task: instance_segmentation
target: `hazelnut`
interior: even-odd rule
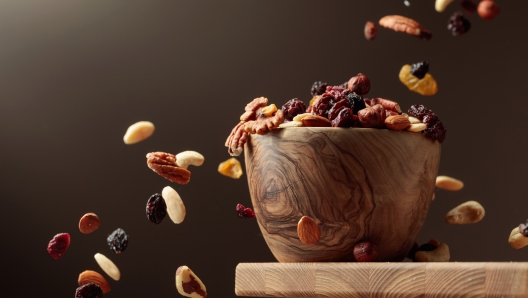
[[[347,86],[348,90],[361,96],[366,95],[370,90],[370,81],[368,77],[366,75],[359,73],[358,75],[351,78],[348,82]]]
[[[355,245],[353,252],[355,258],[357,262],[370,262],[374,261],[378,258],[379,252],[378,247],[373,243],[369,241],[364,241]]]
[[[383,128],[385,124],[386,115],[385,110],[381,104],[377,104],[373,106],[363,109],[358,112],[358,118],[360,123],[362,127],[367,128]]]
[[[500,14],[500,9],[498,5],[493,1],[489,0],[484,0],[479,3],[477,11],[480,17],[486,20],[491,20],[498,16],[499,12]]]

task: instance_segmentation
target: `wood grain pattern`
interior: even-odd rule
[[[379,129],[352,128],[348,129],[310,127],[296,127],[276,130],[265,135],[251,135],[245,147],[246,170],[252,202],[260,228],[269,247],[279,262],[355,261],[352,252],[355,244],[365,239],[378,244],[380,261],[402,261],[415,242],[429,209],[440,158],[440,144],[417,133]],[[300,218],[305,215],[313,218],[321,230],[320,241],[315,244],[303,244],[297,236],[297,224]]]
[[[235,291],[238,296],[255,297],[319,297],[356,298],[377,297],[381,298],[404,297],[439,298],[480,297],[490,298],[509,297],[528,297],[528,263],[478,263],[459,263],[455,262],[441,263],[335,263],[326,262],[322,263],[240,263],[236,269]]]

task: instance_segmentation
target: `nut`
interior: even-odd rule
[[[96,214],[94,213],[87,213],[83,216],[82,216],[79,222],[79,230],[84,234],[88,234],[93,232],[98,229],[98,228],[100,224],[100,220]]]
[[[182,200],[178,193],[170,186],[166,186],[162,191],[162,196],[165,201],[167,208],[167,212],[172,221],[176,224],[182,223],[186,215],[186,209]]]
[[[179,167],[186,169],[190,165],[196,166],[200,166],[203,164],[204,160],[204,156],[199,153],[195,151],[183,151],[185,152],[178,153],[176,156],[176,165]]]
[[[437,12],[443,12],[448,5],[452,2],[454,1],[452,0],[436,0],[435,4],[435,8]]]
[[[281,110],[276,110],[274,114],[270,116],[266,116],[259,112],[259,117],[253,120],[247,122],[243,125],[243,129],[249,134],[258,134],[263,135],[272,130],[276,129],[284,119],[284,112]]]
[[[416,132],[420,132],[426,129],[427,128],[426,124],[422,123],[416,123],[414,124],[410,124],[410,126],[406,128],[406,131]]]
[[[364,241],[355,245],[353,251],[354,256],[357,262],[371,262],[376,261],[377,257],[378,259],[379,251],[377,245],[369,241]]]
[[[189,267],[185,266],[179,266],[176,272],[176,287],[179,293],[184,296],[189,297],[206,297],[206,287],[202,282],[192,271]]]
[[[278,128],[282,128],[297,127],[302,127],[303,125],[301,121],[290,121],[288,122],[284,122],[279,125]]]
[[[361,96],[365,95],[369,92],[371,87],[369,78],[365,75],[361,73],[357,74],[359,75],[350,78],[347,85],[347,89],[351,92],[355,93]]]
[[[484,215],[485,215],[485,211],[481,204],[475,201],[468,201],[456,207],[447,213],[445,217],[445,221],[450,224],[470,224],[478,222],[483,219]]]
[[[371,99],[370,100],[370,105],[372,106],[377,104],[381,104],[385,110],[388,110],[393,112],[396,114],[400,114],[403,112],[402,111],[398,103],[391,100],[386,99],[382,98],[373,98]]]
[[[377,29],[375,23],[371,22],[372,21],[367,21],[364,28],[364,32],[366,39],[370,41],[375,39],[375,38],[377,34]]]
[[[113,279],[117,281],[120,279],[120,271],[118,268],[112,261],[102,254],[98,253],[97,252],[94,256],[94,257],[96,261],[104,272]]]
[[[239,179],[243,173],[242,168],[240,163],[237,159],[233,157],[219,164],[218,170],[221,174],[235,179]]]
[[[247,141],[248,137],[248,133],[244,129],[245,121],[241,121],[233,128],[225,143],[225,146],[228,147],[228,153],[232,156],[238,156],[242,153],[244,145]]]
[[[489,0],[482,0],[478,5],[477,11],[479,15],[482,19],[489,20],[491,20],[498,16],[499,12],[500,14],[500,9],[498,5],[493,1]]]
[[[439,244],[435,250],[431,251],[417,251],[415,255],[415,257],[416,261],[421,262],[448,262],[450,258],[450,256],[449,247],[444,243],[439,243]]]
[[[393,130],[403,130],[409,126],[411,125],[411,124],[407,117],[406,117],[402,115],[393,115],[395,116],[390,116],[385,119],[385,125],[388,129]]]
[[[421,27],[419,23],[412,19],[403,16],[395,15],[391,15],[383,17],[379,21],[379,25],[386,28],[391,29],[398,32],[403,32],[417,37],[421,39],[427,40],[431,39],[432,35],[429,31]]]
[[[520,231],[519,227],[515,227],[511,232],[511,233],[508,240],[509,243],[513,248],[518,249],[528,246],[528,237],[523,236]]]
[[[144,140],[151,136],[154,132],[155,129],[154,124],[148,121],[141,121],[131,125],[127,130],[123,138],[125,144],[134,144]]]
[[[320,241],[321,232],[320,229],[313,219],[308,216],[303,216],[299,221],[297,227],[297,233],[299,238],[302,243],[307,244],[314,244]]]
[[[462,189],[464,185],[463,182],[457,179],[447,176],[437,176],[435,186],[438,188],[445,190],[453,191],[457,191]]]
[[[299,114],[294,117],[293,120],[295,122],[302,122],[302,119],[308,116],[314,115],[310,113],[302,113],[304,114]]]
[[[312,127],[331,127],[331,121],[328,119],[324,117],[316,115],[307,115],[301,119],[303,126]]]
[[[358,112],[358,118],[360,123],[362,127],[369,128],[380,128],[384,127],[386,117],[385,110],[381,104],[377,104],[370,107],[363,109]]]
[[[90,270],[86,270],[80,274],[78,278],[78,282],[79,286],[82,286],[89,283],[94,283],[98,285],[102,290],[104,295],[105,294],[111,290],[110,286],[108,282],[102,275],[97,272]]]
[[[408,118],[411,124],[418,124],[423,122],[421,120],[417,118],[412,116],[408,116]]]
[[[151,152],[146,155],[148,167],[158,174],[172,182],[175,182],[181,184],[187,184],[190,180],[190,176],[191,172],[186,169],[176,166],[176,156],[172,154],[163,152]]]

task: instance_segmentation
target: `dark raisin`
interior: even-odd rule
[[[446,133],[446,129],[442,122],[439,120],[435,122],[431,121],[430,123],[435,123],[431,125],[426,123],[427,124],[427,128],[423,131],[423,134],[427,137],[432,139],[433,140],[438,140],[441,144],[445,138]],[[424,115],[424,121],[430,117],[430,115],[426,115],[425,117]]]
[[[341,108],[346,107],[350,108],[350,104],[348,100],[347,99],[343,99],[341,100],[332,106],[328,113],[328,119],[331,120],[332,120],[337,117],[338,114],[341,109]]]
[[[155,224],[159,224],[165,217],[167,213],[166,211],[167,207],[164,198],[158,193],[155,194],[151,196],[150,197],[146,205],[146,213],[148,220]]]
[[[467,32],[471,27],[469,20],[468,20],[464,17],[462,12],[454,12],[449,19],[447,29],[451,32],[453,36],[458,36],[463,34]]]
[[[332,127],[350,127],[354,126],[355,123],[358,122],[358,116],[354,115],[351,109],[346,107],[341,107],[341,108],[337,116],[332,121]]]
[[[422,62],[418,62],[411,65],[411,69],[410,72],[411,74],[419,79],[423,79],[429,70],[429,65],[428,61],[420,61]]]
[[[415,254],[416,252],[421,251],[433,251],[438,247],[435,245],[430,243],[426,243],[419,246],[412,256],[410,256],[414,263],[415,261],[416,263]]]
[[[477,11],[477,4],[472,0],[459,0],[459,2],[461,6],[467,13],[471,14]]]
[[[352,110],[354,115],[357,115],[358,111],[362,109],[366,108],[365,102],[361,96],[355,93],[349,93],[347,96],[348,101],[349,101],[351,106],[350,106]]]
[[[252,210],[252,209],[248,207],[248,208],[245,207],[241,204],[237,204],[236,209],[236,213],[238,216],[239,217],[245,219],[250,219],[255,218],[255,214]]]
[[[75,298],[102,298],[103,296],[103,292],[99,285],[98,285],[94,283],[88,283],[82,286],[81,286],[76,289]]]
[[[51,241],[50,239],[50,241],[47,248],[48,252],[54,259],[58,259],[62,257],[64,254],[70,243],[70,235],[67,233],[62,233],[55,235]]]
[[[284,113],[284,118],[288,120],[292,121],[295,116],[306,112],[306,107],[304,103],[305,102],[303,102],[297,98],[293,98],[286,103],[282,106],[282,110]]]
[[[108,244],[111,250],[118,254],[122,253],[127,247],[128,243],[128,236],[123,229],[119,228],[118,228],[108,236],[107,241]]]
[[[422,105],[412,105],[408,110],[408,115],[415,117],[421,120],[423,120],[423,117],[428,114],[432,113],[432,112]]]
[[[326,82],[317,81],[313,83],[311,90],[311,94],[312,96],[321,95],[325,92],[328,85]]]
[[[430,40],[432,37],[432,33],[429,31],[425,29],[421,29],[420,35],[416,36],[420,39],[423,40]]]
[[[528,219],[526,223],[521,223],[519,226],[519,230],[522,235],[526,237],[528,237]]]
[[[334,98],[331,96],[324,94],[321,98],[314,103],[312,110],[316,115],[321,116],[327,118],[328,116],[328,112],[332,107],[335,103]]]

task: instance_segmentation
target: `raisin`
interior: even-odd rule
[[[432,111],[428,109],[423,105],[412,105],[408,110],[408,115],[411,116],[415,117],[421,120],[423,120],[423,118],[424,116],[432,113]]]
[[[62,257],[66,251],[70,243],[70,235],[67,233],[62,233],[55,235],[51,241],[50,239],[50,241],[47,248],[48,252],[54,259],[58,259]]]
[[[312,110],[312,112],[319,116],[326,117],[328,117],[328,112],[332,107],[335,103],[334,99],[332,96],[328,95],[325,93],[321,98],[314,103]]]
[[[528,237],[528,219],[526,223],[521,223],[519,226],[519,230],[522,235],[526,237]]]
[[[406,64],[408,65],[404,65],[400,71],[399,76],[400,81],[410,90],[418,93],[422,95],[428,95],[426,96],[434,95],[438,91],[438,87],[436,82],[430,73],[425,74],[424,79],[419,79],[411,74],[411,65]]]
[[[331,120],[332,120],[337,117],[338,113],[340,112],[341,108],[346,107],[350,108],[350,103],[347,99],[343,99],[341,100],[335,104],[333,106],[329,111],[328,114],[328,119]]]
[[[420,35],[416,36],[420,39],[423,40],[430,40],[432,37],[432,33],[429,31],[425,29],[421,29]]]
[[[472,0],[459,0],[459,2],[461,6],[467,13],[471,14],[477,11],[477,4]]]
[[[127,247],[128,243],[128,236],[123,229],[119,228],[118,228],[108,236],[107,241],[108,244],[111,250],[118,254],[122,253]]]
[[[458,36],[463,34],[467,32],[471,27],[469,20],[468,20],[464,17],[462,12],[454,12],[449,19],[447,29],[451,32],[453,36]]]
[[[317,95],[321,95],[325,92],[328,85],[325,81],[324,83],[321,81],[317,81],[313,83],[311,90],[311,95],[313,96]]]
[[[355,93],[349,93],[347,96],[348,101],[350,102],[350,106],[352,110],[354,115],[357,115],[358,111],[362,109],[366,108],[366,106],[365,102],[361,96]]]
[[[433,140],[438,140],[441,144],[445,138],[446,130],[446,129],[443,124],[433,112],[432,114],[426,115],[423,118],[423,122],[427,125],[426,129],[422,132],[425,136],[432,139]]]
[[[236,213],[238,216],[239,217],[243,219],[250,219],[255,218],[255,214],[252,209],[248,207],[248,208],[245,207],[241,204],[237,204],[236,209]]]
[[[420,61],[422,62],[418,62],[411,65],[410,73],[419,79],[423,79],[428,72],[429,70],[429,65],[428,61]]]
[[[334,100],[336,102],[341,101],[339,100],[345,99],[349,92],[348,90],[339,86],[328,86],[325,93],[324,92],[323,96],[331,96]]]
[[[146,207],[146,213],[148,220],[155,224],[159,224],[165,217],[167,213],[166,211],[167,207],[164,198],[158,193],[156,193],[149,198]]]
[[[339,112],[337,116],[332,121],[332,127],[351,127],[355,125],[358,121],[358,116],[354,115],[351,109],[346,107],[341,107]]]
[[[365,38],[370,41],[375,39],[375,38],[377,34],[377,29],[375,23],[371,22],[372,21],[367,21],[366,25],[365,23],[364,32]]]
[[[427,243],[420,245],[417,249],[413,254],[409,256],[413,261],[414,262],[416,262],[415,255],[416,252],[421,251],[432,251],[436,249],[438,247],[435,245],[430,243]]]
[[[75,298],[102,298],[103,296],[103,292],[99,285],[98,285],[94,283],[88,283],[86,284],[81,286],[76,289]]]
[[[293,98],[286,103],[282,106],[282,110],[284,114],[284,118],[290,121],[292,121],[295,116],[306,112],[306,107],[304,103],[305,102],[303,102],[297,98]]]

